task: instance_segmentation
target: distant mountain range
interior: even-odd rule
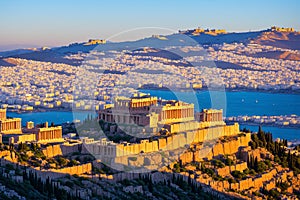
[[[17,64],[7,58],[20,58],[32,60],[59,63],[63,63],[73,65],[80,65],[82,60],[68,59],[64,57],[67,55],[75,54],[79,52],[85,52],[87,53],[93,50],[101,51],[116,50],[134,50],[146,47],[157,49],[163,49],[170,46],[185,46],[194,45],[198,43],[202,45],[210,46],[214,44],[233,43],[242,43],[247,44],[251,43],[271,46],[285,49],[296,50],[300,50],[300,32],[292,31],[276,31],[270,29],[266,30],[251,32],[242,32],[238,33],[234,32],[229,33],[213,34],[199,33],[195,35],[192,31],[188,31],[165,36],[155,36],[135,41],[113,43],[115,42],[109,42],[105,44],[95,44],[87,45],[87,43],[76,43],[65,46],[57,47],[49,49],[19,49],[11,51],[0,52],[0,66],[9,66]],[[253,54],[247,56],[272,58],[277,59],[300,60],[300,54],[287,51],[268,51],[266,52],[261,52]]]

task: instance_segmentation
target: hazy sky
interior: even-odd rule
[[[84,41],[90,38],[98,38],[109,39],[113,41],[120,41],[138,39],[155,34],[167,34],[183,29],[200,27],[205,28],[216,28],[225,29],[228,31],[244,31],[265,29],[273,25],[288,27],[293,27],[300,31],[300,0],[250,0],[246,1],[242,0],[194,0],[196,1],[184,0],[180,1],[172,0],[85,0],[0,0],[0,50],[9,49],[18,47],[39,46],[55,46]],[[124,31],[126,32],[116,36],[112,36]],[[150,27],[160,27],[158,28],[148,28]],[[138,29],[133,31],[127,30]]]

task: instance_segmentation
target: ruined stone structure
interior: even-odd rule
[[[33,133],[27,133],[23,134],[7,134],[3,135],[2,139],[3,143],[8,144],[16,144],[21,143],[32,142],[36,141],[36,135]]]
[[[23,129],[23,133],[34,133],[36,136],[36,141],[40,143],[46,143],[57,142],[61,142],[63,141],[62,134],[62,127],[60,126],[50,127],[48,126],[48,122],[45,122],[45,126],[43,127],[34,127],[34,125],[32,121],[31,123],[27,123],[27,124],[26,128]]]
[[[148,153],[160,151],[167,151],[177,149],[193,143],[205,142],[203,141],[207,140],[211,140],[216,139],[223,136],[237,135],[239,132],[239,128],[238,123],[234,125],[226,126],[212,127],[204,129],[200,129],[171,135],[167,137],[163,137],[156,140],[150,141],[146,139],[141,141],[140,143],[126,143],[126,142],[118,144],[111,142],[96,142],[84,145],[88,152],[97,155],[110,158],[117,157],[132,155],[142,153]],[[230,153],[232,148],[236,151],[240,144],[238,140],[235,144],[231,144],[232,146],[228,145],[230,147],[223,151]],[[249,139],[244,141],[249,142]]]
[[[35,141],[42,143],[57,142],[61,142],[63,141],[62,134],[62,127],[60,126],[52,127],[48,127],[48,122],[45,123],[45,127],[41,128],[42,127],[35,127],[33,122],[30,121],[26,123],[26,128],[25,126],[22,130],[21,122],[21,118],[6,118],[6,110],[4,109],[0,109],[0,132],[2,136],[4,143],[11,144],[24,142],[37,142]]]
[[[6,109],[0,109],[0,120],[5,120],[6,118]]]
[[[87,43],[83,44],[86,45],[92,45],[101,44],[105,44],[106,42],[106,40],[102,39],[89,39]]]
[[[147,95],[134,96],[131,98],[119,97],[115,98],[114,107],[102,110],[99,113],[99,119],[108,122],[120,124],[132,124],[140,126],[145,126],[153,128],[167,124],[179,122],[184,122],[194,120],[194,105],[178,101],[174,101],[158,100],[157,97],[152,97]]]
[[[271,31],[284,32],[293,32],[296,30],[293,28],[288,28],[280,27],[272,26],[271,29]]]
[[[37,141],[40,142],[62,141],[63,140],[62,135],[62,127],[60,126],[56,126],[58,127],[52,127],[38,128],[36,135],[37,135]]]
[[[22,133],[21,126],[21,118],[7,118],[6,115],[6,109],[0,109],[0,133],[5,134],[20,134]]]
[[[208,122],[223,121],[222,110],[221,108],[221,110],[211,109],[203,109],[202,112],[196,113],[196,116],[195,117],[197,121],[202,122]]]
[[[98,119],[106,122],[115,123],[119,126],[126,125],[142,126],[146,128],[153,128],[157,131],[162,128],[166,128],[170,133],[174,133],[186,131],[195,130],[199,128],[199,122],[207,122],[200,125],[207,127],[209,123],[216,125],[224,125],[222,114],[222,110],[206,109],[199,113],[194,114],[194,104],[191,104],[179,101],[171,100],[165,100],[157,99],[157,97],[152,97],[148,95],[137,95],[130,98],[122,97],[115,97],[114,107],[101,110],[100,109]]]
[[[225,34],[226,32],[226,30],[222,29],[207,29],[197,28],[195,29],[183,31],[179,31],[179,33],[191,35],[197,36],[195,35],[206,34],[212,35]]]
[[[26,129],[33,129],[34,127],[34,122],[30,121],[29,121],[27,122],[26,123]]]
[[[84,149],[94,155],[98,155],[102,157],[115,158],[143,153],[149,153],[161,151],[170,151],[184,147],[193,143],[198,143],[219,138],[223,136],[230,136],[239,134],[239,125],[236,124],[228,126],[224,123],[222,115],[222,110],[205,109],[199,113],[194,113],[194,105],[183,102],[157,99],[157,97],[152,97],[148,95],[136,95],[131,98],[119,97],[115,98],[114,107],[99,111],[99,119],[109,123],[113,123],[120,127],[124,124],[151,127],[157,128],[154,134],[158,136],[152,141],[145,139],[138,143],[129,143],[125,142],[118,144],[112,142],[100,141],[84,145]],[[162,135],[157,131],[160,130],[167,130],[167,135]],[[114,131],[117,130],[113,125],[109,130]],[[230,151],[230,146],[223,151]],[[237,152],[237,149],[232,150]],[[239,144],[237,143],[233,148]]]

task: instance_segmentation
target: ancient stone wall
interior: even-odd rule
[[[48,170],[54,172],[58,173],[61,173],[73,175],[75,174],[80,175],[86,173],[91,173],[92,168],[92,164],[91,163],[87,163],[87,164],[78,165],[78,166],[67,167],[59,169],[50,169]]]
[[[213,142],[212,144],[205,147],[202,146],[204,145],[198,145],[199,149],[192,153],[188,152],[183,153],[180,157],[180,159],[183,163],[184,164],[193,161],[200,161],[204,159],[202,158],[206,158],[211,159],[215,157],[215,158],[226,155],[234,154],[238,153],[240,148],[244,146],[247,146],[250,141],[251,141],[251,137],[250,133],[246,133],[248,134],[241,135],[234,138],[230,138],[230,140],[229,141],[219,142],[215,144]]]
[[[41,170],[30,167],[27,167],[26,169],[26,173],[29,174],[30,172],[37,175],[37,177],[42,179],[44,181],[48,178],[53,179],[63,177],[67,174],[75,175],[74,174],[80,175],[86,173],[91,173],[92,168],[92,164],[90,163],[86,163],[88,164],[77,165],[79,166],[68,167],[60,169]],[[14,166],[15,168],[18,166],[22,166],[15,162],[12,162],[9,160],[2,158],[0,160],[0,166],[5,166],[6,164],[10,164]]]
[[[50,145],[52,146],[48,146],[44,149],[42,151],[45,156],[50,158],[53,157],[60,155],[63,155],[62,152],[60,145]]]
[[[195,131],[191,131],[184,133],[180,133],[168,136],[168,137],[159,139],[154,141],[145,141],[141,143],[124,144],[120,144],[116,145],[116,156],[125,156],[142,152],[146,153],[155,152],[159,150],[164,150],[162,151],[171,150],[177,149],[183,147],[192,143],[197,143],[202,142],[206,140],[210,140],[217,139],[223,136],[231,136],[239,134],[239,127],[237,123],[233,125],[225,126],[219,126],[201,129]],[[224,154],[231,154],[237,150],[239,146],[247,146],[250,139],[250,135],[246,134],[246,137],[239,137],[240,139],[229,144],[225,147],[221,147],[217,146],[216,148],[224,149],[223,152],[217,150],[215,151]],[[101,153],[99,152],[92,152],[95,153]]]
[[[239,163],[231,166],[226,166],[222,168],[215,169],[216,173],[221,176],[224,177],[228,176],[233,171],[237,171],[244,172],[242,171],[248,168],[246,167],[248,167],[246,162],[241,162],[243,163]]]
[[[61,147],[62,154],[65,155],[77,152],[79,152],[79,148],[81,145],[82,144],[68,145],[63,144],[59,147]]]

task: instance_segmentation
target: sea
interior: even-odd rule
[[[263,116],[264,115],[268,116],[277,115],[289,115],[294,114],[300,116],[300,94],[271,93],[261,92],[235,91],[196,91],[192,92],[182,91],[158,90],[141,90],[141,92],[169,100],[175,99],[195,104],[195,110],[199,110],[207,108],[223,109],[223,115],[226,117],[233,116],[246,115],[250,116],[255,115]],[[89,115],[95,115],[95,113],[86,112],[56,111],[49,111],[45,112],[37,112],[23,113],[9,112],[6,114],[10,117],[17,117],[22,118],[22,124],[25,125],[26,121],[32,121],[36,123],[42,123],[46,121],[50,123],[60,124],[66,122],[72,122],[74,119],[83,120]],[[300,129],[284,127],[262,126],[263,130],[273,133],[273,138],[282,138],[287,139],[290,141],[300,141]],[[240,125],[241,128],[247,128],[254,132],[258,130],[258,126],[252,125]]]

